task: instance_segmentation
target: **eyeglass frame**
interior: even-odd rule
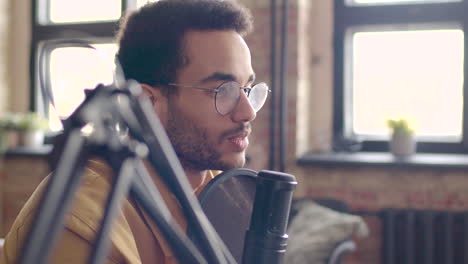
[[[240,95],[238,98],[234,108],[229,112],[224,114],[220,113],[216,106],[217,94],[218,93],[221,86],[227,83],[236,83],[239,85],[239,89],[242,89],[247,96],[247,98],[249,98],[251,90],[255,88],[257,85],[264,84],[267,86],[267,96],[268,98],[268,93],[272,92],[271,91],[268,86],[265,82],[261,82],[256,84],[251,87],[242,87],[238,82],[234,81],[225,81],[219,85],[215,88],[208,88],[196,86],[188,85],[173,83],[168,83],[167,85],[175,87],[193,88],[194,89],[209,91],[215,93],[215,108],[218,113],[219,114],[223,116],[227,115],[233,112],[236,108],[239,102],[240,98]],[[263,106],[262,104],[262,107],[256,111],[254,112],[258,112]],[[245,91],[247,90],[248,92]]]

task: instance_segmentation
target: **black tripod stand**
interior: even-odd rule
[[[184,263],[235,263],[234,259],[208,221],[194,195],[162,126],[146,98],[141,96],[141,87],[135,82],[125,83],[125,89],[119,89],[113,85],[109,86],[100,85],[88,93],[85,100],[64,123],[64,132],[59,144],[54,145],[54,159],[52,167],[53,171],[39,207],[31,229],[26,240],[19,263],[45,263],[59,232],[63,226],[64,218],[74,194],[77,190],[87,161],[91,157],[100,157],[109,163],[115,174],[114,180],[105,207],[105,211],[89,263],[101,263],[106,255],[109,241],[108,236],[112,220],[116,214],[120,202],[129,192],[159,227],[175,254]],[[169,211],[154,185],[142,161],[146,154],[153,168],[160,175],[179,201],[189,223],[198,239],[200,252],[175,224]],[[87,135],[82,132],[82,128],[87,125],[92,125],[92,133]],[[127,136],[122,132],[129,130]]]

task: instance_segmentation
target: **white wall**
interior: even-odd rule
[[[27,111],[29,107],[29,91],[30,87],[29,66],[30,51],[31,29],[31,0],[9,0],[10,4],[10,14],[12,14],[10,21],[11,25],[9,29],[9,40],[8,75],[9,104],[8,105],[8,111]]]
[[[0,115],[8,111],[27,111],[29,106],[29,67],[30,45],[31,31],[30,27],[31,21],[30,4],[30,0],[0,0]]]

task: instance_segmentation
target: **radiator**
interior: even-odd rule
[[[383,245],[382,252],[383,264],[451,264],[468,263],[468,212],[457,212],[441,211],[398,209],[385,209],[381,211]]]

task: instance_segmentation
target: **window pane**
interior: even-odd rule
[[[353,51],[352,74],[353,97],[351,110],[353,114],[352,120],[354,133],[364,135],[388,135],[389,132],[385,121],[390,118],[407,118],[414,123],[418,136],[436,137],[440,136],[461,137],[462,129],[463,94],[463,49],[464,36],[462,30],[454,29],[446,30],[423,30],[401,31],[359,32],[354,34],[352,40]]]
[[[418,4],[437,3],[458,2],[460,2],[463,0],[349,0],[347,1],[345,0],[348,5],[378,5],[399,4]]]
[[[96,21],[117,20],[121,15],[121,0],[50,0],[50,21],[54,23],[65,23],[88,22]]]
[[[137,7],[139,7],[145,5],[145,4],[151,2],[155,2],[159,0],[137,0]]]
[[[92,49],[79,47],[67,47],[57,48],[52,51],[50,55],[50,72],[51,88],[55,104],[55,108],[49,104],[49,119],[53,130],[61,130],[61,125],[59,118],[67,118],[85,98],[84,90],[96,87],[98,83],[109,84],[113,82],[113,65],[114,57],[118,47],[114,44],[96,44],[97,51]]]

